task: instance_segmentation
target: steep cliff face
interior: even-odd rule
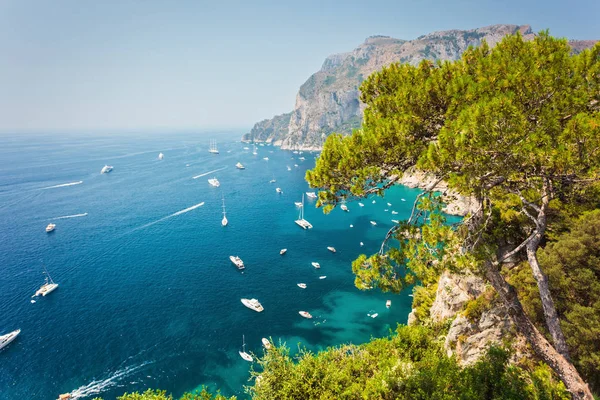
[[[255,124],[251,131],[243,136],[242,140],[247,142],[248,141],[274,143],[279,145],[287,133],[290,120],[292,113],[281,114],[270,119],[266,119]]]

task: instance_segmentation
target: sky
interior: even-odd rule
[[[371,35],[385,35],[409,40],[430,32],[451,29],[470,29],[499,23],[532,25],[534,32],[549,28],[551,35],[576,39],[600,39],[600,0],[569,1],[483,0],[472,1],[426,0],[259,1],[222,1],[38,0],[0,0],[0,132],[89,131],[117,131],[127,129],[206,129],[223,128],[250,129],[254,122],[293,110],[298,87],[317,70],[328,55],[352,50]]]

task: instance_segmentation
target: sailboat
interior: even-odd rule
[[[223,212],[223,218],[221,222],[221,223],[223,227],[227,226],[228,222],[228,220],[226,216],[225,204],[224,203],[224,197],[223,200],[223,206],[222,204]]]
[[[245,360],[251,362],[253,361],[253,359],[251,355],[245,352],[245,338],[243,334],[243,346],[242,351],[239,351],[240,356]]]
[[[253,153],[251,154],[256,155],[258,154],[257,151],[256,145],[252,145],[254,146],[253,149]]]
[[[46,275],[45,283],[36,291],[35,296],[39,296],[40,295],[45,296],[55,290],[58,286],[52,279],[48,273],[45,267],[44,268],[44,272]]]
[[[298,219],[295,222],[297,225],[306,230],[306,229],[310,229],[313,227],[308,221],[304,219],[304,206],[303,208],[304,200],[304,195],[303,193],[302,200],[302,207],[300,207],[300,211]]]
[[[162,160],[164,159],[164,155],[161,151],[161,153],[159,153],[158,158],[158,160]]]
[[[219,152],[217,148],[216,140],[212,139],[210,142],[210,145],[209,152],[213,154],[219,154]]]

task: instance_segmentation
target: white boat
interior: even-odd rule
[[[224,201],[224,197],[223,199],[223,206],[222,204],[223,212],[223,217],[221,223],[223,227],[227,226],[228,222],[228,220],[226,216],[226,211]]]
[[[245,352],[245,338],[243,335],[243,344],[242,351],[239,351],[240,356],[245,360],[249,362],[253,362],[253,359],[251,355]]]
[[[346,212],[349,212],[349,210],[347,206],[345,205],[347,204],[343,204],[340,206],[341,210],[342,210]]]
[[[304,283],[298,283],[297,286],[303,289],[304,289],[308,286]]]
[[[390,208],[392,205],[392,204],[388,202],[387,204]]]
[[[268,157],[264,157],[263,160],[268,161],[269,161],[269,158]]]
[[[276,187],[276,192],[282,194],[283,193],[282,189],[278,187],[277,189]]]
[[[298,154],[298,152],[299,151],[295,150],[291,153],[296,154]]]
[[[291,167],[289,166],[287,166],[287,170],[290,171],[291,171]]]
[[[306,196],[313,199],[317,198],[317,194],[314,192],[306,192]]]
[[[336,249],[333,247],[332,246],[328,246],[327,249],[332,252],[335,253],[336,253]]]
[[[353,228],[354,227],[353,224],[350,224],[350,228]]]
[[[406,200],[407,199],[401,198],[401,201],[405,202]]]
[[[388,209],[384,209],[384,212],[388,212]]]
[[[261,312],[265,309],[263,307],[257,299],[248,299],[242,298],[241,301],[245,306],[257,312]]]
[[[106,165],[101,169],[101,174],[108,173],[112,171],[114,167]]]
[[[298,165],[298,164],[294,164],[294,165],[297,169]]]
[[[277,180],[273,179],[268,182],[270,183],[275,183],[276,181]]]
[[[48,224],[46,228],[46,232],[49,233],[55,230],[56,225],[52,223]]]
[[[164,155],[161,151],[161,153],[159,153],[158,158],[158,160],[162,160],[164,159]]]
[[[218,181],[216,177],[213,178],[209,179],[208,180],[209,184],[215,187],[219,187],[220,186],[220,182]]]
[[[368,316],[372,317],[370,318],[376,318],[378,315],[378,313],[374,313]]]
[[[243,147],[243,150],[249,150],[249,147]]]
[[[320,276],[319,279],[324,280],[322,279],[326,279],[327,276]]]
[[[239,162],[235,165],[237,169],[241,169],[242,170],[246,168]]]
[[[370,223],[374,226],[376,226],[378,224],[374,221],[370,221]]]
[[[393,210],[393,211],[390,213],[394,215],[398,214],[398,212]]]
[[[396,224],[399,224],[399,220],[393,219],[391,221]]]
[[[372,204],[375,204],[377,202],[374,200],[373,199]]]
[[[311,262],[312,266],[317,269],[320,269],[320,264],[317,262]]]
[[[311,314],[305,311],[299,311],[299,314],[303,317],[308,319],[312,319],[313,318]]]
[[[304,161],[305,159],[305,157],[299,157],[299,160]]]
[[[287,251],[287,249],[283,248],[285,249],[281,249],[280,251],[280,255],[284,255]]]
[[[45,296],[55,290],[58,286],[52,279],[48,273],[45,267],[44,268],[44,272],[46,276],[45,281],[45,283],[36,291],[34,296],[38,296],[40,295]]]
[[[240,257],[236,256],[231,256],[229,257],[232,263],[240,270],[244,269],[245,267],[243,262]]]
[[[216,140],[213,139],[212,138],[210,142],[209,153],[215,154],[219,154],[219,152],[217,148]]]
[[[312,229],[313,226],[306,220],[304,218],[304,206],[303,208],[304,200],[304,195],[303,193],[302,202],[302,206],[300,206],[300,211],[298,219],[295,222],[297,225],[306,230],[307,229]]]
[[[267,350],[271,348],[272,347],[271,344],[267,338],[262,338],[261,340],[263,345]]]
[[[360,202],[358,203],[360,207],[364,207],[364,204]]]
[[[21,331],[22,330],[18,329],[14,331],[4,335],[0,336],[0,349],[4,348],[5,347],[13,341],[14,341]]]
[[[303,203],[301,202],[296,202],[294,203],[296,207],[303,207]]]
[[[253,153],[251,154],[256,155],[258,154],[257,151],[256,145],[252,145],[254,146],[253,149]]]
[[[386,308],[390,308],[391,306],[391,300],[387,300],[386,303]]]
[[[362,242],[360,242],[360,246],[364,246],[364,243]]]

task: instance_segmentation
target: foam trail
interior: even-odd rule
[[[155,224],[163,221],[176,216],[186,213],[204,205],[204,201],[195,205],[162,218],[158,220],[144,225],[138,228],[136,228],[132,231],[131,232],[146,228]]]
[[[71,399],[77,399],[94,396],[108,389],[117,385],[119,381],[139,370],[151,362],[144,362],[144,363],[134,366],[124,368],[113,373],[107,378],[103,380],[95,380],[86,385],[82,386],[71,392]]]
[[[61,184],[43,188],[40,189],[43,190],[57,188],[71,186],[78,185],[83,183],[83,181],[76,181],[78,182],[73,182],[69,183]]]
[[[56,220],[72,218],[83,217],[88,215],[88,213],[81,213],[83,214],[79,214],[64,216],[53,218],[49,219],[52,220]]]
[[[215,170],[204,173],[193,177],[193,179],[197,179],[197,178],[205,176],[210,174],[216,172],[226,169],[226,167],[222,167],[222,168]]]

